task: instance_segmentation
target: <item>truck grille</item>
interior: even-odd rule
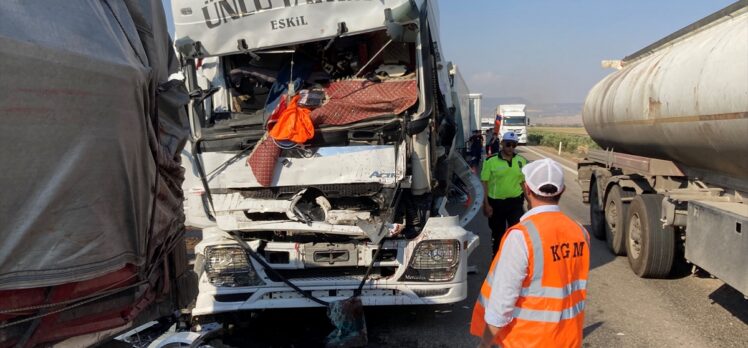
[[[289,280],[320,281],[328,281],[332,280],[337,281],[360,281],[366,273],[366,267],[335,267],[333,268],[295,269],[296,270],[276,270],[280,275]],[[370,277],[384,277],[393,275],[396,271],[396,267],[373,267]],[[282,282],[280,278],[268,271],[268,277],[275,282]]]
[[[292,196],[303,189],[314,188],[319,190],[324,193],[328,197],[350,197],[371,196],[380,192],[382,185],[377,183],[362,183],[358,184],[333,184],[306,186],[291,186],[267,188],[247,189],[240,190],[241,194],[244,198],[263,199],[275,199]]]
[[[328,263],[331,265],[338,262],[344,262],[349,261],[350,255],[348,251],[340,250],[335,250],[333,251],[316,251],[313,256],[314,262],[319,263]]]
[[[413,292],[417,294],[420,297],[436,297],[445,295],[451,290],[448,288],[444,288],[442,289],[414,289]]]

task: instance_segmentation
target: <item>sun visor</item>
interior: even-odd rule
[[[286,0],[176,0],[171,3],[175,25],[177,50],[187,56],[196,57],[219,56],[260,49],[333,38],[339,34],[348,35],[383,29],[385,25],[385,9],[393,9],[393,14],[404,7],[419,6],[411,0],[360,0],[356,1]]]

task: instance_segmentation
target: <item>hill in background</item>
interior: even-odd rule
[[[581,114],[583,103],[536,103],[521,97],[487,97],[483,96],[481,103],[481,117],[494,117],[497,106],[501,104],[527,104],[526,113],[530,119],[532,124],[537,125],[574,126],[581,126],[582,123]]]

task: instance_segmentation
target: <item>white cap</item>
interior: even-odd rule
[[[502,141],[508,141],[515,142],[519,142],[519,139],[515,133],[511,131],[508,131],[502,135]]]
[[[552,197],[561,193],[564,188],[564,175],[562,167],[556,162],[549,158],[545,158],[540,160],[534,161],[528,164],[521,169],[525,177],[525,182],[532,191],[535,194],[546,197]],[[546,185],[554,185],[557,189],[556,193],[552,194],[545,193],[540,191],[539,188]]]

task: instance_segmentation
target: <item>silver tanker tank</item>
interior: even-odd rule
[[[608,76],[592,88],[586,99],[583,112],[583,122],[588,133],[601,147],[624,153],[673,161],[685,169],[696,168],[743,180],[748,179],[748,1],[740,1],[721,11],[675,33],[624,59],[620,70]]]

